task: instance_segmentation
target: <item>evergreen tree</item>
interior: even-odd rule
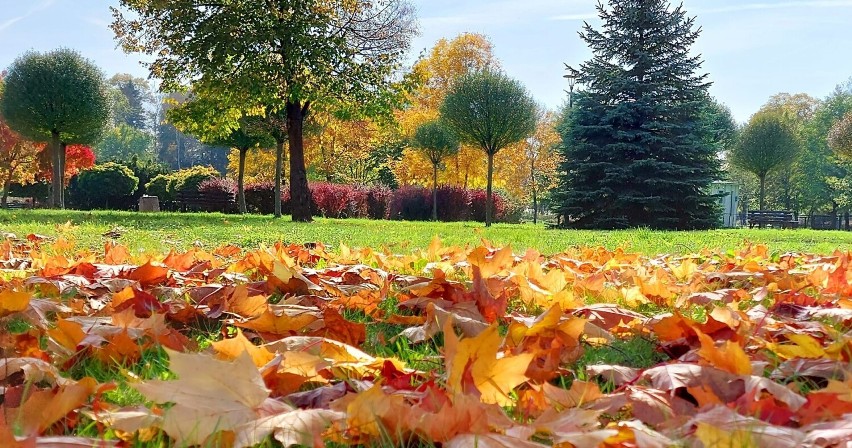
[[[567,227],[610,229],[643,226],[658,229],[699,229],[715,227],[718,222],[717,200],[707,187],[720,174],[716,148],[708,139],[708,123],[702,116],[708,100],[706,75],[698,73],[702,62],[700,56],[690,56],[689,51],[701,31],[695,29],[695,18],[687,16],[682,6],[672,8],[667,0],[610,0],[608,8],[599,1],[597,9],[603,23],[600,32],[586,23],[580,35],[593,51],[593,58],[581,65],[577,80],[587,87],[577,97],[559,129],[563,138],[563,156],[559,185],[554,193],[554,208]]]

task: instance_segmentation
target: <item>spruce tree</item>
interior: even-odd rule
[[[715,227],[718,222],[717,199],[710,194],[709,184],[719,176],[719,162],[714,144],[708,138],[709,127],[702,112],[709,101],[707,75],[698,73],[702,62],[700,56],[690,55],[690,48],[701,32],[681,6],[673,7],[665,0],[610,0],[608,7],[599,1],[597,9],[603,23],[600,32],[586,23],[579,36],[591,47],[593,58],[580,66],[578,81],[586,87],[576,97],[571,110],[566,110],[560,130],[563,139],[559,186],[554,193],[554,211],[562,218],[564,227],[610,229],[644,226],[656,229],[701,229]]]

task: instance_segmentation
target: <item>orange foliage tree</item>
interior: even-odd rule
[[[0,184],[3,188],[3,194],[0,203],[4,209],[6,206],[9,192],[10,184],[14,182],[25,184],[33,182],[36,170],[35,163],[39,152],[45,146],[24,140],[7,126],[0,116]]]

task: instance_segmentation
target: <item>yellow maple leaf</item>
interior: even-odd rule
[[[0,292],[0,317],[7,316],[7,315],[25,310],[29,304],[31,297],[31,293],[24,291],[15,291],[7,289]]]
[[[444,328],[448,378],[447,388],[456,394],[478,393],[482,402],[504,406],[510,405],[514,402],[508,395],[515,387],[527,381],[525,373],[534,355],[529,353],[498,359],[497,354],[502,341],[497,326],[493,325],[476,337],[459,340],[449,322]]]
[[[700,356],[711,365],[722,370],[741,375],[751,375],[753,370],[751,364],[750,359],[739,344],[730,341],[726,341],[718,348],[713,339],[696,328],[695,330],[701,343],[701,347],[698,351],[698,355]]]

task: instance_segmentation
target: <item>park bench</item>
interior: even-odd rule
[[[775,228],[799,228],[799,221],[793,212],[785,211],[748,211],[748,223],[750,228],[757,226],[761,228],[770,225]]]
[[[217,191],[209,192],[187,191],[177,192],[176,199],[176,204],[179,211],[186,212],[213,212],[234,213],[238,210],[234,193]]]

